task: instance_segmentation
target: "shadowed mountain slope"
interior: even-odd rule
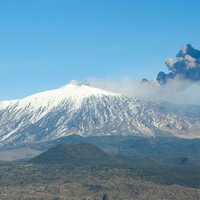
[[[86,144],[66,144],[62,143],[52,148],[36,157],[31,160],[31,162],[41,164],[58,164],[62,163],[69,164],[78,164],[76,165],[83,164],[107,164],[105,163],[115,164],[119,162],[118,160],[110,155],[109,155],[94,145],[85,143]]]

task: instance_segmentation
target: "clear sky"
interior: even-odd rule
[[[157,73],[161,70],[167,71],[164,63],[167,58],[173,57],[182,46],[187,43],[191,43],[195,48],[200,49],[200,0],[103,0],[0,0],[0,100],[19,98],[36,92],[58,87],[64,85],[73,79],[78,80],[83,80],[89,77],[100,78],[119,78],[125,76],[138,79],[143,78],[151,79],[156,78]]]

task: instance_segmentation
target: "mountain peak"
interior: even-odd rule
[[[59,103],[69,99],[74,100],[78,103],[80,103],[86,98],[88,98],[92,96],[100,97],[105,96],[120,96],[120,94],[114,93],[95,87],[85,84],[78,83],[77,81],[72,81],[69,83],[59,88],[42,92],[34,94],[30,96],[20,99],[8,101],[4,101],[0,102],[0,108],[5,108],[13,104],[19,103],[17,104],[21,107],[22,107],[31,105],[31,107],[37,107],[35,108],[41,107],[45,107],[49,105],[54,106],[54,105],[58,105]]]
[[[99,88],[86,84],[82,84],[75,81],[71,81],[70,83],[66,85],[59,88],[59,90],[69,96],[75,96],[76,98],[80,97],[82,98],[92,96],[101,96],[105,95],[112,96],[118,96],[121,94],[110,92],[106,90]]]

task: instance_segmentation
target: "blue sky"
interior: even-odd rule
[[[167,71],[164,63],[167,58],[173,57],[182,46],[187,43],[191,43],[195,48],[200,49],[200,28],[199,24],[200,18],[200,0],[150,0],[51,0],[1,0],[0,6],[0,100],[19,98],[36,92],[58,87],[67,83],[71,80],[83,80],[89,77],[100,78],[111,78],[116,79],[125,76],[137,79],[143,78],[154,79],[160,70]]]

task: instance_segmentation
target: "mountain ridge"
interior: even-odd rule
[[[139,98],[133,98],[122,94],[114,93],[87,85],[71,83],[66,86],[29,96],[22,99],[0,102],[0,145],[12,143],[16,144],[27,143],[34,143],[52,140],[64,136],[76,134],[83,136],[97,135],[129,135],[152,136],[163,135],[183,137],[188,137],[189,133],[195,133],[199,138],[200,126],[200,106],[196,106],[191,109],[183,109],[168,103],[164,103],[156,102]]]

